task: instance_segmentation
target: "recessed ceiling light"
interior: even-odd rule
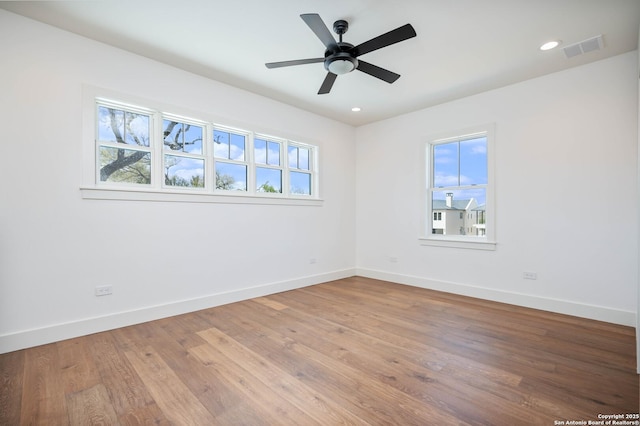
[[[540,50],[545,51],[553,49],[559,45],[560,43],[560,41],[554,41],[556,40],[547,42],[540,46]]]
[[[350,110],[353,112],[360,112],[361,110],[361,108],[359,107],[354,107]]]

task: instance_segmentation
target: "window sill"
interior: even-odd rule
[[[159,202],[207,203],[240,204],[277,205],[310,206],[320,206],[324,203],[322,199],[314,198],[299,198],[285,197],[274,195],[266,195],[262,196],[258,195],[234,194],[189,193],[180,191],[166,191],[131,189],[124,189],[85,187],[80,187],[82,199],[102,200],[140,201]]]
[[[453,248],[495,251],[497,244],[495,241],[481,240],[472,240],[468,238],[433,238],[421,237],[419,240],[421,246],[435,246]]]

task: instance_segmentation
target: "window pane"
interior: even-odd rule
[[[298,147],[294,146],[289,146],[288,149],[288,163],[290,168],[299,168],[298,165]]]
[[[99,118],[98,131],[98,137],[100,141],[119,143],[141,146],[149,146],[150,124],[150,119],[148,115],[99,106],[98,111]]]
[[[299,148],[299,161],[298,168],[304,170],[308,170],[310,169],[309,162],[309,157],[310,157],[308,148]]]
[[[124,127],[124,111],[108,108],[103,106],[99,106],[98,111],[98,140],[106,142],[123,143]]]
[[[259,192],[282,193],[282,179],[281,170],[268,168],[256,167],[256,190]]]
[[[229,144],[230,134],[227,132],[223,132],[218,130],[214,130],[214,157],[220,158],[229,159],[229,150],[230,142]]]
[[[184,124],[184,152],[196,154],[202,154],[203,128],[199,126],[188,124]]]
[[[167,150],[176,151],[187,152],[195,154],[202,154],[202,127],[170,120],[163,120],[162,125],[164,129],[164,146]]]
[[[278,166],[280,165],[280,143],[271,141],[267,141],[262,139],[254,139],[255,158],[255,162],[259,164],[264,164]]]
[[[216,162],[216,189],[228,190],[247,191],[247,167],[244,165],[220,162]]]
[[[170,120],[163,120],[163,124],[164,144],[165,150],[177,151],[198,154],[202,154],[203,127],[182,123]]]
[[[214,156],[218,158],[229,159],[240,161],[245,161],[246,137],[244,135],[218,130],[214,130]]]
[[[100,181],[105,182],[122,182],[140,184],[150,184],[151,180],[151,153],[145,151],[141,151],[100,146],[99,151],[100,175]]]
[[[267,141],[260,139],[254,139],[254,159],[256,163],[261,164],[267,164]]]
[[[164,180],[166,185],[170,186],[191,187],[204,187],[204,160],[185,157],[181,157],[169,155],[165,155],[165,160],[164,164],[165,174]]]
[[[450,143],[433,145],[433,187],[459,186],[458,151],[458,142],[454,142]]]
[[[125,112],[125,127],[126,143],[142,146],[149,146],[150,122],[149,116],[130,112]]]
[[[265,163],[269,165],[280,166],[280,143],[269,141],[267,144],[267,163]]]
[[[481,236],[485,235],[485,222],[486,188],[481,187],[468,190],[448,191],[434,191],[432,198],[433,221],[431,234]]]
[[[311,195],[311,176],[309,173],[295,172],[290,172],[290,193],[300,195]]]
[[[463,185],[487,184],[487,140],[485,136],[468,140],[461,141],[459,146],[460,158],[460,184]]]
[[[245,136],[232,133],[231,134],[230,147],[230,151],[229,158],[233,160],[240,161],[245,161]]]
[[[305,170],[309,170],[309,149],[295,146],[288,146],[288,163],[290,168]]]
[[[163,145],[166,150],[182,151],[182,125],[178,122],[167,120],[163,120],[163,132],[164,138]]]

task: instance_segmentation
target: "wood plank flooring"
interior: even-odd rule
[[[340,425],[557,425],[569,421],[597,421],[599,414],[638,414],[639,382],[635,364],[635,329],[358,277],[354,277],[143,324],[0,355],[0,425]]]

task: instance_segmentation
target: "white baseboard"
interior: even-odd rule
[[[285,281],[267,284],[185,300],[123,312],[119,312],[104,316],[89,318],[1,335],[0,336],[0,354],[68,339],[173,316],[249,299],[353,276],[355,275],[355,268],[337,271]]]
[[[435,290],[483,299],[547,311],[623,325],[632,327],[636,327],[636,312],[625,311],[599,306],[583,304],[570,301],[548,298],[538,296],[505,291],[450,282],[432,280],[415,276],[398,274],[375,270],[356,268],[356,275],[371,278]]]

